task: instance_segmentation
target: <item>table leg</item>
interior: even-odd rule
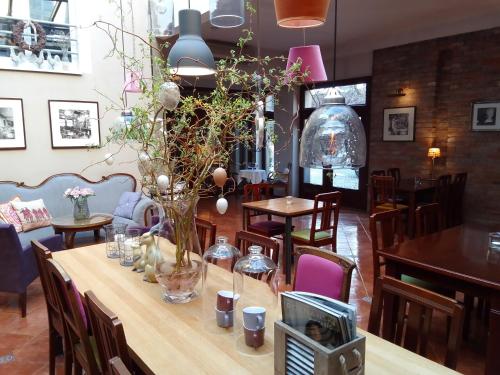
[[[291,284],[291,279],[292,257],[292,242],[291,238],[292,224],[292,218],[287,216],[285,224],[284,243],[284,247],[286,259],[285,265],[286,277],[286,284]]]
[[[100,229],[95,229],[94,232],[94,238],[95,242],[99,242],[100,238]]]
[[[245,207],[243,207],[242,218],[242,226],[243,230],[247,230],[248,223],[247,220],[247,208]]]
[[[498,354],[498,349],[500,346],[500,294],[492,296],[490,300],[491,305],[489,314],[489,329],[487,341],[487,349],[486,360],[485,375],[491,375],[498,374],[500,367],[500,357]]]
[[[415,227],[415,222],[414,224],[415,216],[415,212],[416,206],[415,208],[416,202],[416,196],[415,192],[410,192],[409,196],[408,215],[408,230],[407,232],[409,237],[412,238],[414,237]]]
[[[65,232],[64,236],[65,246],[66,249],[72,249],[74,246],[74,240],[76,232]]]

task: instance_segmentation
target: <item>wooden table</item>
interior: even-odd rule
[[[146,373],[163,374],[255,374],[263,375],[274,373],[274,359],[272,351],[266,356],[252,356],[240,354],[236,349],[236,338],[229,334],[216,334],[203,327],[203,300],[217,290],[226,289],[232,284],[232,274],[215,266],[211,266],[208,274],[210,283],[203,296],[185,305],[173,305],[163,302],[160,297],[160,285],[142,282],[142,275],[120,266],[118,261],[106,257],[105,243],[91,246],[53,253],[54,259],[60,263],[73,280],[80,291],[93,290],[97,297],[118,316],[123,323],[128,345],[133,358]],[[360,329],[358,332],[366,336],[366,374],[391,374],[419,375],[457,374],[443,366],[406,350]],[[257,305],[262,305],[262,300],[271,293],[267,284],[253,279],[249,279],[244,293]],[[280,318],[279,305],[277,309],[269,309],[266,318],[272,322]],[[266,335],[267,345],[273,346],[274,335],[272,329]]]
[[[284,248],[285,254],[285,261],[286,283],[291,284],[292,245],[292,240],[291,236],[292,228],[292,218],[312,214],[314,207],[314,200],[293,197],[288,204],[286,198],[279,198],[249,202],[243,203],[243,229],[246,230],[248,225],[246,210],[256,210],[260,212],[267,213],[285,218]]]
[[[64,234],[65,249],[70,249],[74,247],[74,240],[76,232],[93,231],[95,240],[98,241],[100,237],[100,230],[104,225],[111,224],[114,216],[106,214],[101,214],[97,213],[92,215],[88,219],[80,220],[75,220],[73,216],[57,217],[52,219],[51,224],[53,226],[55,234]]]
[[[487,347],[486,369],[485,373],[491,375],[500,373],[500,357],[497,352],[500,347],[500,262],[488,253],[488,232],[496,229],[469,225],[451,228],[435,234],[404,242],[399,245],[379,252],[386,260],[386,274],[399,278],[402,273],[425,280],[475,296],[489,298],[491,306],[489,314],[489,329]],[[497,232],[500,227],[496,227]]]
[[[415,184],[415,179],[413,178],[411,179],[402,179],[396,187],[396,194],[403,195],[408,197],[408,234],[410,238],[414,238],[415,228],[415,213],[417,201],[417,198],[422,195],[428,193],[432,193],[435,189],[435,181],[431,180],[422,180],[417,184]]]

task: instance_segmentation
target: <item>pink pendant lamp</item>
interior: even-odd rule
[[[140,86],[140,81],[143,75],[139,72],[130,71],[126,73],[126,79],[124,87],[124,91],[126,92],[133,93],[141,93],[142,91],[141,87]]]
[[[304,82],[309,83],[323,81],[327,81],[327,76],[323,62],[321,52],[319,45],[311,45],[307,46],[290,47],[287,64],[287,71],[290,69],[292,65],[300,60],[301,64],[300,71],[303,73],[308,72],[308,76],[304,78]],[[289,72],[289,76],[290,78],[297,73],[293,72]]]

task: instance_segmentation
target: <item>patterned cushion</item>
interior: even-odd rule
[[[17,201],[13,201],[12,204],[18,216],[21,221],[23,231],[27,231],[38,228],[43,227],[49,226],[51,223],[51,216],[46,208],[42,199],[26,202]]]
[[[15,197],[8,202],[0,204],[0,218],[8,224],[12,224],[17,232],[21,232],[23,230],[21,221],[17,214],[15,209],[12,205],[12,202],[16,202],[20,201],[20,197]]]
[[[129,219],[132,219],[134,209],[138,202],[141,198],[141,192],[123,192],[119,200],[118,206],[115,208],[114,215]]]
[[[306,241],[309,241],[310,237],[310,230],[311,232],[310,228],[306,229],[295,231],[291,233],[292,237]],[[315,240],[319,240],[331,237],[331,233],[328,231],[321,231],[315,233]]]

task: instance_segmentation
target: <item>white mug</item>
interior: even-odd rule
[[[266,309],[263,307],[252,306],[254,307],[247,307],[243,309],[244,327],[250,330],[258,330],[263,328],[265,324],[265,319]]]

